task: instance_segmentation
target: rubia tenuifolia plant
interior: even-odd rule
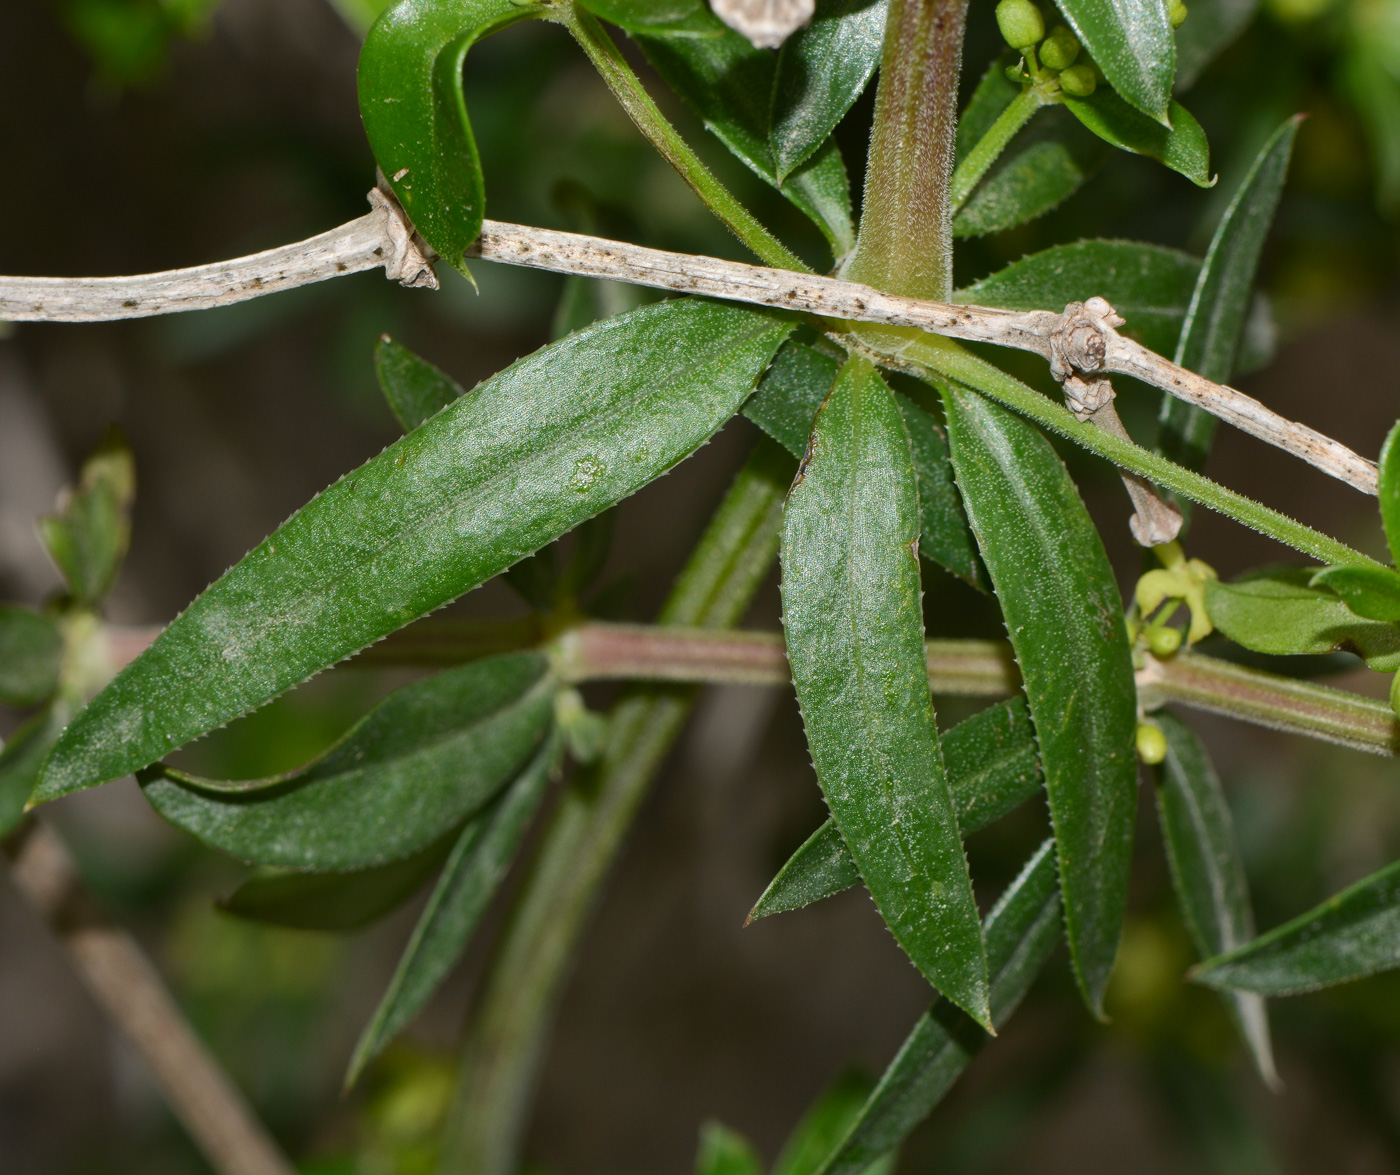
[[[1140,760],[1152,766],[1175,894],[1203,961],[1194,977],[1220,991],[1264,1080],[1275,1081],[1264,1000],[1400,966],[1400,885],[1390,867],[1294,922],[1257,937],[1224,793],[1202,745],[1177,717],[1151,715],[1169,699],[1391,755],[1400,747],[1394,716],[1378,703],[1184,650],[1213,629],[1264,654],[1352,650],[1382,672],[1400,670],[1400,576],[1343,544],[1202,477],[1214,417],[1164,395],[1156,454],[1126,435],[1103,370],[1116,328],[1217,385],[1265,358],[1245,337],[1260,251],[1283,187],[1297,121],[1272,133],[1230,200],[1204,259],[1153,244],[1085,239],[1047,249],[953,291],[954,239],[1012,229],[1068,199],[1115,148],[1149,157],[1201,187],[1212,183],[1204,132],[1173,95],[1181,5],[1160,0],[1062,0],[1053,16],[1027,0],[1001,0],[994,15],[1008,46],[957,110],[966,5],[958,0],[820,0],[806,27],[773,30],[774,7],[726,0],[722,23],[701,0],[401,0],[369,30],[360,64],[361,113],[380,171],[424,248],[459,269],[501,228],[483,223],[485,187],[461,86],[473,44],[525,19],[562,24],[639,128],[706,205],[767,267],[802,272],[805,263],[723,187],[661,113],[607,27],[621,30],[723,145],[815,223],[847,288],[1009,311],[1052,311],[1041,340],[1068,407],[1017,381],[986,348],[905,326],[734,304],[756,298],[736,284],[729,302],[682,296],[582,326],[468,391],[391,340],[381,343],[375,364],[405,437],[316,497],[217,581],[69,722],[93,682],[80,655],[118,548],[129,477],[102,456],[46,535],[73,593],[55,615],[0,612],[0,689],[6,702],[46,706],[0,758],[0,798],[8,827],[22,809],[135,771],[153,807],[204,842],[260,868],[225,904],[248,918],[341,929],[378,917],[432,880],[432,895],[350,1065],[351,1082],[421,1007],[466,947],[533,821],[542,827],[475,1000],[440,1160],[443,1173],[507,1175],[519,1165],[522,1128],[569,963],[632,817],[684,722],[698,682],[784,677],[783,652],[761,634],[731,634],[780,553],[785,654],[829,814],[754,906],[762,918],[863,883],[899,945],[933,988],[930,1004],[877,1084],[838,1083],[800,1125],[778,1168],[785,1175],[888,1170],[894,1154],[1024,995],[1060,940],[1089,1013],[1101,1015],[1126,909]],[[161,763],[165,756],[503,573],[538,611],[531,622],[464,637],[429,620],[365,656],[452,665],[392,694],[316,761],[275,779],[200,779]],[[763,431],[652,627],[605,625],[587,615],[614,505],[680,463],[740,412]],[[1118,464],[1132,492],[1134,534],[1156,554],[1126,614],[1100,538],[1045,429]],[[1324,563],[1225,583],[1173,541],[1192,503],[1226,514]],[[1043,795],[1051,834],[989,911],[979,911],[963,838]],[[946,573],[996,598],[1010,643],[925,642],[922,577]],[[879,69],[860,222],[833,132]],[[1382,519],[1394,551],[1400,546],[1400,443],[1391,436],[1378,470]],[[716,1127],[701,1140],[704,1172],[759,1170],[744,1140]],[[932,692],[1015,695],[940,733]],[[594,677],[634,680],[607,716],[590,713],[573,687]],[[567,240],[512,254],[499,233],[492,257],[570,270]],[[1214,18],[1190,44],[1194,72],[1235,30]],[[590,240],[592,264],[647,282],[647,269]],[[550,544],[571,531],[577,540],[562,566]],[[1356,458],[1353,483],[1374,486],[1377,471]]]

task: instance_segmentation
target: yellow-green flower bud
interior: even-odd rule
[[[1170,657],[1179,650],[1182,642],[1182,635],[1179,629],[1163,626],[1149,630],[1148,643],[1151,652],[1158,658]]]
[[[1051,31],[1039,49],[1040,62],[1049,69],[1062,70],[1072,65],[1080,51],[1080,44],[1072,31],[1068,26],[1061,24]]]
[[[996,18],[1003,37],[1012,48],[1023,51],[1037,44],[1045,35],[1044,19],[1040,11],[1031,0],[1000,0],[996,8]]]
[[[1062,91],[1071,97],[1085,98],[1091,95],[1097,87],[1097,81],[1093,68],[1084,64],[1072,65],[1060,72],[1059,80]]]
[[[1136,728],[1136,748],[1139,759],[1149,765],[1157,765],[1164,761],[1167,751],[1167,742],[1164,734],[1155,724],[1143,723]]]
[[[1168,11],[1169,22],[1174,29],[1181,27],[1188,15],[1188,7],[1180,0],[1169,0]]]

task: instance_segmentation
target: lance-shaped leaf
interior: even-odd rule
[[[1305,993],[1400,967],[1400,861],[1359,881],[1303,915],[1233,951],[1209,960],[1191,973],[1193,978],[1212,987],[1278,996]]]
[[[1174,888],[1183,918],[1201,957],[1206,959],[1233,950],[1255,937],[1255,926],[1246,881],[1228,805],[1218,777],[1203,745],[1191,729],[1165,710],[1154,717],[1166,737],[1167,757],[1156,770],[1158,809]],[[1225,1003],[1266,1084],[1278,1086],[1264,999],[1252,993],[1229,993]]]
[[[1400,423],[1396,424],[1389,432],[1383,445],[1378,463],[1379,501],[1382,522],[1388,545],[1393,559],[1400,564]]]
[[[851,1128],[873,1090],[874,1082],[861,1072],[847,1072],[826,1089],[793,1131],[773,1167],[773,1175],[814,1175]],[[892,1175],[897,1155],[890,1153],[867,1167],[863,1175]]]
[[[990,707],[956,725],[942,737],[944,761],[962,835],[966,836],[996,821],[1036,794],[1042,784],[1033,730],[1024,698],[1012,698]],[[829,818],[806,840],[780,870],[751,911],[749,920],[803,907],[859,883],[860,874],[834,822]]]
[[[1126,904],[1136,786],[1135,760],[1136,696],[1130,652],[1119,593],[1103,545],[1066,470],[1047,441],[1034,427],[989,400],[956,386],[944,392],[954,470],[993,582],[1020,669],[1038,740],[1057,848],[1071,958],[1078,983],[1089,1006],[1098,1014],[1116,953]]]
[[[920,554],[983,592],[991,590],[953,481],[945,437],[939,425],[923,406],[900,394],[896,399],[911,438],[921,517]],[[840,364],[837,359],[795,340],[789,340],[781,349],[753,396],[745,404],[743,413],[797,458],[803,457],[814,418],[830,390]]]
[[[986,1038],[984,1032],[943,999],[920,1017],[841,1143],[819,1170],[819,1175],[859,1175],[874,1161],[893,1150],[928,1115],[969,1064]],[[1061,911],[1053,840],[1044,842],[987,917],[985,931],[991,976],[991,1007],[994,1024],[1002,1026],[1018,1006],[1058,940]]]
[[[1311,585],[1327,588],[1341,598],[1352,612],[1362,618],[1393,623],[1400,620],[1400,576],[1393,568],[1352,565],[1326,568],[1312,576]]]
[[[369,31],[361,51],[358,77],[360,109],[366,133],[377,163],[417,231],[444,260],[461,270],[465,250],[479,235],[485,207],[485,191],[476,144],[466,110],[462,73],[466,53],[480,38],[527,17],[539,16],[544,6],[510,0],[402,0],[383,15]]]
[[[1177,110],[1170,101],[1176,65],[1176,46],[1166,4],[1159,0],[1057,0],[1058,7],[1114,90],[1141,113],[1166,127],[1176,126]]]
[[[661,77],[700,117],[721,142],[764,180],[773,185],[820,228],[837,257],[851,249],[855,238],[846,170],[835,141],[828,141],[795,170],[780,179],[769,138],[772,93],[778,56],[753,47],[745,38],[711,17],[719,28],[714,36],[698,38],[636,36],[637,42]]]
[[[1175,353],[1175,363],[1222,384],[1233,375],[1251,304],[1259,257],[1283,189],[1299,118],[1290,118],[1275,132],[1260,151],[1221,220],[1203,262]],[[1194,469],[1201,469],[1213,439],[1217,418],[1203,410],[1165,395],[1160,415],[1159,449],[1168,458]]]
[[[743,1136],[714,1120],[702,1124],[700,1141],[695,1164],[695,1175],[762,1175],[762,1165],[752,1146]]]
[[[259,871],[219,904],[221,909],[244,919],[293,928],[328,931],[348,931],[363,927],[389,913],[417,893],[442,866],[451,848],[453,838],[447,837],[412,856],[375,867],[345,872],[304,872],[281,870]]]
[[[461,832],[383,998],[357,1044],[346,1078],[346,1086],[353,1085],[366,1065],[414,1018],[455,965],[480,922],[506,872],[560,762],[563,741],[557,733],[550,737],[515,781],[487,809]]]
[[[1171,351],[1180,334],[1200,270],[1200,262],[1189,254],[1162,246],[1128,241],[1086,240],[1050,248],[1023,258],[955,293],[956,302],[1018,310],[1062,310],[1066,304],[1098,295],[1107,299],[1127,323],[1123,330],[1156,352]]]
[[[1175,100],[1170,103],[1171,128],[1154,121],[1129,105],[1111,90],[1100,88],[1087,98],[1064,98],[1064,104],[1083,125],[1106,142],[1125,151],[1154,158],[1169,168],[1185,176],[1200,187],[1210,187],[1215,182],[1209,175],[1209,147],[1203,130],[1191,114]]]
[[[781,182],[810,157],[835,128],[865,88],[879,63],[886,20],[887,0],[818,0],[812,21],[787,39],[779,53],[773,89],[769,138],[777,177]]]
[[[0,604],[0,703],[18,707],[34,705],[49,697],[57,687],[63,650],[63,635],[53,619],[29,608]]]
[[[893,395],[867,360],[849,360],[815,422],[807,458],[786,501],[781,557],[784,625],[793,678],[819,783],[874,901],[898,942],[932,984],[981,1023],[987,1023],[987,970],[978,916],[944,768],[927,682],[917,550],[920,518],[910,443]]]
[[[412,431],[465,393],[459,384],[441,371],[386,335],[378,341],[375,351],[375,364],[378,381],[394,415],[405,431]]]
[[[482,808],[532,754],[552,721],[555,684],[541,655],[521,652],[468,664],[393,692],[318,760],[284,776],[241,782],[212,781],[157,765],[137,775],[147,799],[162,816],[207,844],[251,863],[309,870],[353,870],[405,857],[421,849]]]
[[[699,300],[661,302],[595,325],[530,355],[488,380],[315,498],[206,591],[94,700],[65,733],[47,768],[40,798],[50,798],[129,773],[274,697],[296,683],[464,593],[660,476],[704,443],[746,399],[792,325],[765,314]]]
[[[1251,651],[1275,655],[1319,654],[1348,650],[1363,658],[1372,669],[1388,673],[1400,669],[1400,626],[1362,619],[1352,612],[1341,598],[1328,589],[1311,585],[1317,569],[1285,567],[1258,571],[1230,583],[1213,580],[1206,583],[1206,606],[1212,622],[1225,636]]]

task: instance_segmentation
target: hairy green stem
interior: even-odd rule
[[[809,272],[809,268],[779,241],[712,174],[658,108],[605,29],[593,15],[570,2],[550,11],[549,18],[558,20],[569,30],[637,127],[709,209],[764,263],[775,268]]]
[[[627,830],[649,786],[684,725],[695,698],[694,686],[651,687],[632,690],[615,706],[603,759],[564,791],[515,902],[487,975],[464,1043],[458,1079],[439,1168],[440,1175],[514,1175],[521,1139],[558,1002],[578,943]],[[783,501],[795,467],[792,457],[764,439],[736,479],[680,577],[660,617],[662,624],[728,628],[743,618],[777,552]]]
[[[1013,138],[1042,106],[1047,104],[1038,87],[1032,86],[1022,91],[997,118],[979,141],[957,166],[951,180],[949,199],[949,214],[954,216],[967,200],[976,186]]]
[[[1328,564],[1375,564],[1373,560],[1345,544],[1126,440],[1077,419],[1072,413],[951,340],[931,335],[884,328],[882,336],[860,336],[868,344],[881,340],[890,348],[883,357],[902,367],[949,380],[995,400],[1121,467]]]
[[[953,171],[959,75],[967,0],[891,0],[888,11],[867,170],[864,202],[858,241],[843,275],[893,294],[948,301],[952,291],[952,248],[949,182]]]

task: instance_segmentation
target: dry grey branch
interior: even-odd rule
[[[483,259],[809,313],[826,318],[915,328],[944,336],[1027,350],[1050,360],[1059,344],[1068,374],[1124,373],[1165,391],[1365,492],[1377,493],[1376,465],[1338,442],[1306,426],[1284,418],[1242,392],[1192,374],[1120,334],[1103,319],[1087,333],[1078,319],[1050,311],[1016,311],[932,302],[886,294],[858,283],[700,256],[680,254],[571,233],[486,221],[473,253]],[[221,264],[127,278],[0,278],[0,321],[91,321],[130,318],[212,307],[381,266],[395,279],[414,286],[434,283],[428,261],[397,206],[374,191],[374,212],[308,241]]]
[[[105,1013],[142,1056],[171,1109],[219,1175],[293,1175],[294,1170],[221,1067],[192,1030],[157,972],[130,934],[106,924],[57,837],[41,824],[33,821],[21,836],[12,860],[12,876],[17,888],[55,933],[70,956],[81,980]]]

